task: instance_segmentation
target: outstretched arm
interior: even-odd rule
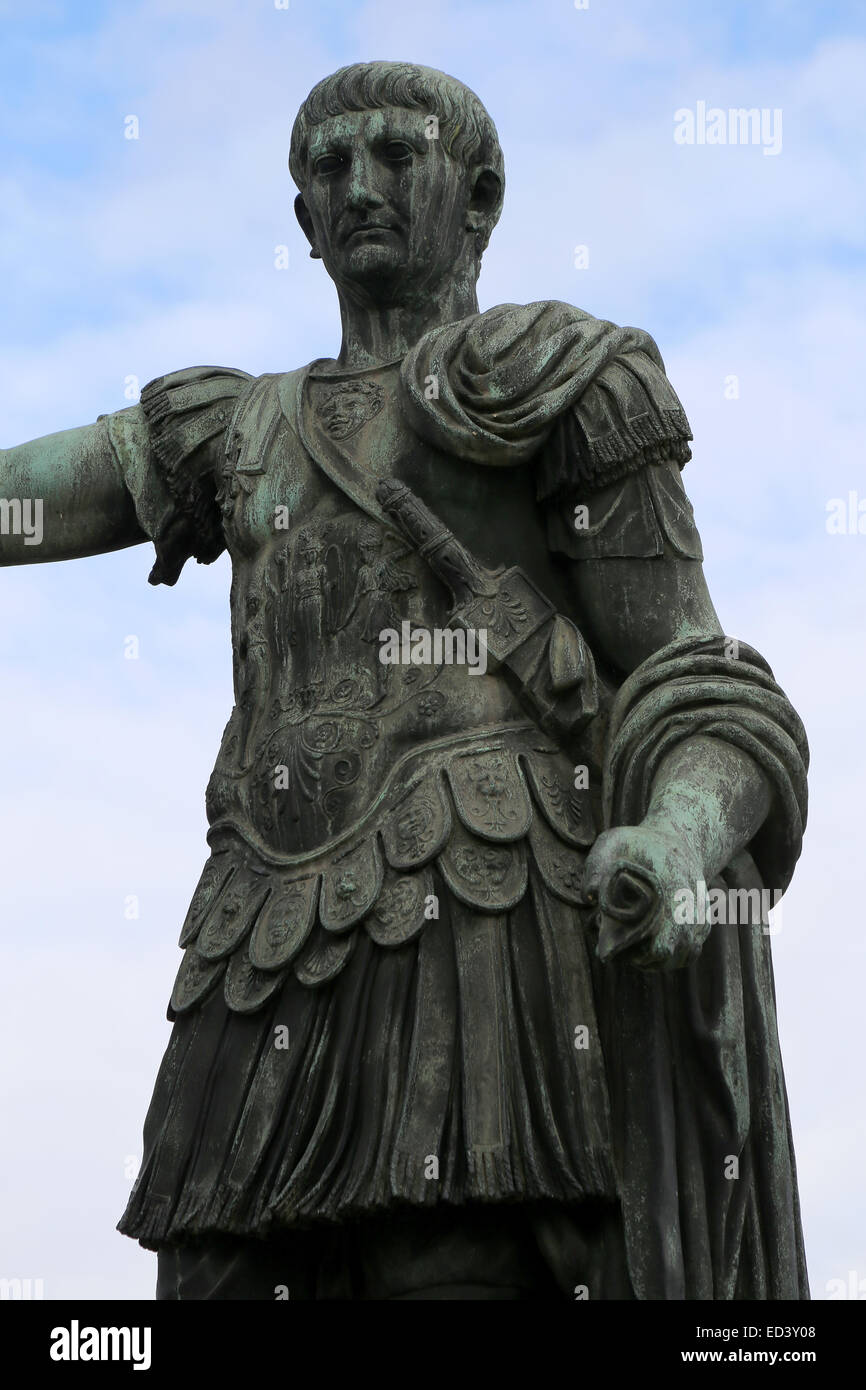
[[[190,556],[209,564],[221,554],[225,544],[217,495],[225,459],[225,433],[238,397],[254,379],[237,369],[203,366],[169,374],[146,384],[139,404],[101,417],[94,424],[50,435],[12,449],[0,450],[0,564],[69,559],[113,550],[152,540],[157,556],[149,582],[173,585]]]
[[[63,560],[121,549],[148,540],[140,525],[109,434],[106,417],[96,423],[47,435],[16,447],[0,450],[0,564],[7,565]],[[129,439],[140,438],[142,454],[146,449],[146,426],[139,406],[122,412]]]

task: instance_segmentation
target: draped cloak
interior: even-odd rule
[[[677,742],[700,732],[748,751],[774,792],[768,822],[717,881],[728,888],[785,890],[799,854],[806,811],[807,742],[799,719],[759,653],[716,636],[669,643],[624,680],[597,658],[607,696],[599,716],[567,751],[541,734],[494,674],[422,669],[385,680],[372,664],[371,617],[447,623],[448,595],[389,531],[348,457],[349,488],[336,485],[324,457],[366,430],[393,439],[395,473],[438,482],[428,501],[491,562],[520,563],[559,606],[567,603],[561,574],[570,561],[610,555],[702,555],[678,472],[690,456],[688,423],[651,338],[558,303],[500,307],[429,332],[397,367],[359,374],[348,406],[317,368],[260,378],[204,367],[158,379],[141,394],[150,447],[134,447],[126,412],[104,418],[143,527],[157,548],[152,582],[174,583],[187,557],[210,562],[227,544],[233,560],[232,619],[236,702],[207,794],[211,852],[180,937],[185,952],[168,1015],[175,1023],[146,1122],[144,1162],[119,1229],[151,1247],[208,1233],[259,1234],[411,1204],[554,1201],[566,1262],[569,1218],[588,1199],[620,1203],[632,1289],[642,1299],[808,1298],[789,1117],[777,1032],[768,922],[759,912],[713,928],[695,964],[663,976],[597,960],[580,888],[583,859],[600,829],[643,819],[658,763]],[[604,517],[581,538],[568,523],[575,506],[602,497]],[[284,499],[292,519],[284,537],[265,522]],[[590,767],[589,788],[574,786],[574,763]],[[289,772],[282,797],[271,785],[275,765]]]

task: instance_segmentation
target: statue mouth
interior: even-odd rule
[[[372,233],[381,234],[387,232],[392,232],[396,233],[397,229],[393,226],[387,226],[383,224],[364,224],[351,229],[346,235],[344,240],[349,241],[357,236]]]

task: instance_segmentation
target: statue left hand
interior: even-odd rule
[[[675,894],[686,887],[695,895],[697,882],[704,877],[703,864],[679,834],[658,824],[615,827],[599,835],[585,863],[583,889],[585,899],[596,906],[597,954],[603,962],[619,956],[644,969],[677,969],[695,960],[710,930],[709,923],[679,923],[674,916]]]

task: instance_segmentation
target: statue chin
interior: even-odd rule
[[[406,274],[405,251],[397,246],[394,234],[384,231],[354,236],[344,252],[343,262],[340,268],[340,278],[346,281],[360,283],[367,287],[378,281],[387,284],[398,278],[402,281]]]

